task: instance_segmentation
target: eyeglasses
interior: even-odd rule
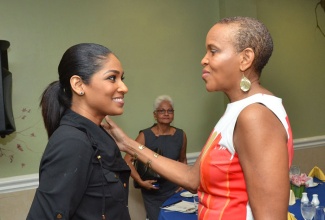
[[[165,113],[169,114],[173,114],[174,112],[174,110],[172,109],[164,110],[166,109],[158,109],[155,111],[159,114],[167,114]]]

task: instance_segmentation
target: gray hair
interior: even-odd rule
[[[154,104],[154,110],[156,110],[163,101],[166,101],[170,103],[173,108],[174,108],[174,104],[172,98],[170,96],[166,95],[162,95],[160,96],[159,96],[155,99]]]

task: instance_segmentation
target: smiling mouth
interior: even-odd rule
[[[124,99],[122,98],[113,98],[113,101],[123,104],[124,104]]]

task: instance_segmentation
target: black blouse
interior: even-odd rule
[[[114,140],[105,130],[86,118],[68,109],[62,118],[59,127],[50,138],[40,164],[39,177],[39,186],[36,191],[34,199],[26,220],[64,219],[79,220],[83,219],[90,220],[102,219],[102,215],[105,215],[106,220],[130,220],[128,205],[128,197],[130,169],[125,162]]]

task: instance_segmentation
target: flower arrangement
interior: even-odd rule
[[[300,187],[302,185],[304,185],[308,187],[308,183],[307,181],[313,177],[309,177],[304,173],[299,174],[301,175],[291,175],[290,178],[290,182],[294,185]]]
[[[306,191],[305,190],[305,187],[308,187],[308,180],[312,178],[313,177],[309,177],[304,173],[300,173],[302,174],[298,174],[290,175],[291,189],[292,189],[294,193],[296,198],[301,198],[302,196],[302,192]]]

